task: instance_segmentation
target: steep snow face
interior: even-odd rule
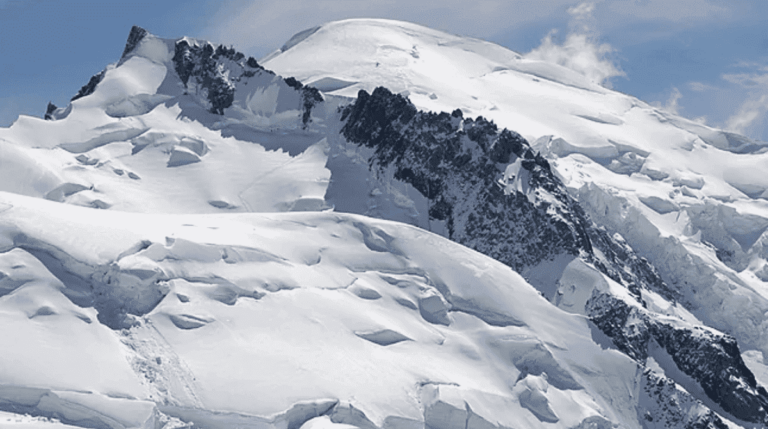
[[[619,236],[656,266],[666,283],[680,294],[679,302],[702,321],[737,337],[744,348],[768,352],[768,315],[767,257],[763,250],[768,226],[767,179],[759,172],[768,160],[766,145],[675,116],[629,96],[594,85],[580,75],[556,65],[530,60],[491,43],[454,36],[406,23],[380,20],[350,20],[326,24],[284,50],[277,51],[263,60],[266,67],[316,85],[329,93],[355,98],[359,89],[370,91],[378,85],[408,96],[416,107],[437,112],[460,110],[467,116],[480,115],[523,135],[544,155],[593,220]]]
[[[8,344],[0,360],[0,409],[72,425],[90,427],[207,427],[346,427],[598,427],[643,427],[648,416],[693,427],[722,427],[724,421],[681,389],[670,402],[651,391],[675,384],[646,370],[625,355],[602,345],[599,332],[583,317],[558,310],[507,266],[438,236],[407,225],[336,213],[294,213],[259,215],[151,215],[92,210],[0,192],[0,316],[3,326],[0,342]]]

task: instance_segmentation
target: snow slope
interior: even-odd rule
[[[625,239],[634,250],[654,264],[667,284],[680,292],[680,302],[701,321],[737,337],[742,347],[768,356],[768,267],[764,245],[768,223],[768,182],[761,168],[768,160],[766,145],[678,117],[627,95],[608,90],[563,67],[526,58],[492,43],[450,35],[408,23],[382,20],[348,20],[326,24],[287,49],[278,50],[263,60],[266,67],[326,90],[326,94],[356,97],[360,88],[369,92],[378,85],[408,96],[418,108],[439,112],[460,108],[466,117],[480,115],[523,135],[545,156],[593,221]],[[764,372],[760,359],[752,359],[756,370]],[[654,310],[664,312],[668,304],[662,304]]]
[[[464,427],[468,418],[470,427],[574,427],[580,424],[640,426],[640,410],[660,416],[657,405],[639,402],[661,400],[643,393],[643,385],[656,380],[637,363],[601,342],[599,334],[586,318],[556,309],[509,267],[438,236],[407,225],[336,213],[308,213],[220,215],[155,215],[100,211],[1,193],[0,239],[2,343],[14,345],[5,349],[0,368],[0,407],[86,427],[151,427],[194,422],[197,427],[331,427],[330,421],[362,427]],[[680,390],[676,413],[687,422],[716,418],[707,409]],[[109,329],[118,322],[124,329]]]

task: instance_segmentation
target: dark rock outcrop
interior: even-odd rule
[[[247,57],[233,48],[222,45],[215,46],[208,42],[199,42],[185,37],[174,42],[173,68],[184,87],[186,93],[194,93],[199,97],[196,101],[212,113],[220,115],[235,102],[235,94],[238,88],[251,82],[251,78],[267,77],[257,82],[256,85],[270,84],[276,77],[275,73],[262,67],[253,57]],[[298,108],[301,112],[301,119],[305,129],[311,121],[311,113],[313,108],[324,99],[319,90],[313,87],[304,85],[293,77],[289,77],[280,82],[284,89],[289,91],[294,90],[298,93],[299,104]],[[130,30],[121,59],[125,60],[149,34],[145,29],[134,25]],[[93,93],[106,74],[106,69],[91,77],[71,100],[73,101]],[[55,119],[52,111],[48,111],[45,119]]]
[[[645,421],[648,427],[660,427],[694,429],[727,429],[728,427],[718,415],[711,410],[705,408],[701,403],[686,392],[678,387],[674,380],[659,375],[650,370],[646,369],[642,374],[641,390],[640,394],[647,397],[649,402],[653,403],[657,412],[646,410],[637,417],[641,422]]]
[[[289,77],[284,79],[287,85],[301,92],[302,106],[303,110],[302,117],[302,122],[305,128],[310,121],[312,108],[319,103],[323,101],[323,98],[319,90],[313,87],[304,85],[293,77]]]
[[[665,324],[655,323],[651,325],[653,337],[673,359],[677,367],[699,383],[708,397],[718,404],[727,412],[743,420],[768,426],[768,392],[761,386],[757,385],[756,379],[743,362],[736,340],[730,336],[698,327],[688,329],[675,327]]]
[[[725,411],[742,420],[753,423],[768,425],[768,393],[763,387],[758,385],[754,376],[744,363],[736,341],[733,337],[708,329],[696,326],[686,326],[682,323],[674,324],[660,319],[640,308],[632,306],[606,293],[595,293],[586,306],[589,317],[614,343],[624,353],[641,362],[647,361],[651,341],[655,341],[671,358],[678,370],[696,382],[708,397]]]
[[[98,85],[103,79],[106,73],[106,70],[102,70],[102,71],[92,76],[87,84],[82,87],[74,97],[72,97],[71,101],[74,101],[78,99],[89,95],[93,93]]]
[[[223,115],[225,109],[233,105],[238,82],[248,82],[248,79],[263,74],[275,76],[274,72],[264,69],[253,57],[248,57],[232,48],[221,45],[217,47],[209,43],[191,43],[184,38],[175,43],[175,50],[173,60],[175,70],[182,82],[187,89],[193,82],[198,88],[198,93],[204,93],[209,104],[208,108],[213,113]],[[309,123],[312,109],[316,104],[323,101],[322,94],[315,88],[304,85],[292,76],[283,80],[286,86],[300,92],[302,115],[302,121],[305,126]]]
[[[546,160],[535,155],[522,137],[508,130],[499,131],[495,124],[480,117],[475,120],[454,115],[419,112],[408,100],[383,88],[378,88],[370,95],[361,90],[356,102],[345,109],[341,120],[346,121],[342,132],[347,140],[373,148],[376,152],[369,162],[374,169],[394,168],[394,177],[411,185],[430,200],[429,217],[434,220],[445,222],[451,239],[475,249],[519,270],[555,256],[554,251],[578,255],[581,249],[592,249],[584,222],[573,221],[579,207],[571,204],[563,188],[556,186]],[[553,204],[529,201],[528,196],[517,193],[506,195],[498,182],[503,174],[496,162],[511,157],[522,159],[522,166],[530,172],[531,181],[546,192],[554,192]],[[549,216],[548,211],[556,212],[558,216]]]
[[[228,59],[236,63],[244,59],[244,55],[222,45],[215,49],[209,42],[202,45],[192,44],[183,39],[176,42],[173,62],[177,73],[183,84],[187,87],[191,78],[195,79],[197,84],[206,89],[211,112],[223,115],[225,109],[231,106],[234,99],[235,86],[222,69],[218,67],[218,60],[222,58]],[[254,71],[244,70],[242,74],[236,78],[246,76]]]
[[[57,106],[55,105],[51,102],[49,102],[47,106],[46,111],[44,118],[46,120],[54,120],[53,113],[57,110]]]
[[[134,50],[141,41],[148,33],[145,29],[137,26],[133,26],[130,32],[123,52],[121,58],[125,57]]]

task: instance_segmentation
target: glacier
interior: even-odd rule
[[[232,49],[189,38],[162,39],[134,26],[120,59],[90,80],[65,108],[49,105],[44,119],[23,116],[0,132],[0,305],[4,326],[2,343],[12,345],[0,360],[0,423],[14,427],[174,428],[277,427],[286,428],[763,427],[767,424],[768,278],[763,242],[768,222],[766,180],[759,174],[766,144],[698,124],[599,86],[560,66],[528,59],[499,46],[396,21],[356,19],[331,23],[301,33],[261,61]]]

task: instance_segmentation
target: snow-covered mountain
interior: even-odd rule
[[[544,157],[591,220],[653,264],[677,303],[702,323],[733,335],[748,352],[748,360],[757,373],[766,374],[762,356],[768,352],[768,289],[765,283],[766,255],[763,250],[768,216],[765,191],[767,183],[759,168],[768,161],[766,145],[672,115],[626,95],[602,88],[569,69],[528,59],[490,43],[452,36],[410,24],[376,20],[334,22],[301,35],[270,56],[265,66],[335,94],[352,97],[360,88],[369,92],[381,85],[408,96],[417,108],[434,112],[460,110],[466,115],[480,115],[525,136]],[[647,293],[643,298],[650,310],[691,320],[687,314]],[[536,283],[535,274],[528,278]]]
[[[283,428],[766,427],[768,421],[768,290],[764,231],[768,228],[768,184],[756,169],[767,155],[764,144],[688,121],[594,84],[569,69],[523,57],[496,45],[394,21],[349,19],[301,32],[261,62],[230,48],[188,38],[166,41],[134,26],[120,60],[91,78],[66,107],[48,106],[46,120],[22,116],[0,135],[0,309],[2,344],[13,345],[0,359],[0,420],[21,427],[279,427]]]
[[[599,87],[569,69],[527,59],[490,43],[452,36],[408,24],[374,21],[339,21],[323,27],[293,46],[287,45],[264,64],[271,69],[312,84],[335,80],[349,84],[330,93],[351,96],[359,90],[385,86],[394,92],[405,92],[418,109],[450,112],[459,107],[466,116],[482,116],[521,134],[544,156],[593,221],[625,239],[641,255],[653,263],[669,286],[680,292],[681,302],[703,321],[736,336],[747,347],[768,353],[767,297],[763,235],[768,226],[767,197],[768,180],[760,171],[768,160],[767,145],[674,116],[631,97]]]

